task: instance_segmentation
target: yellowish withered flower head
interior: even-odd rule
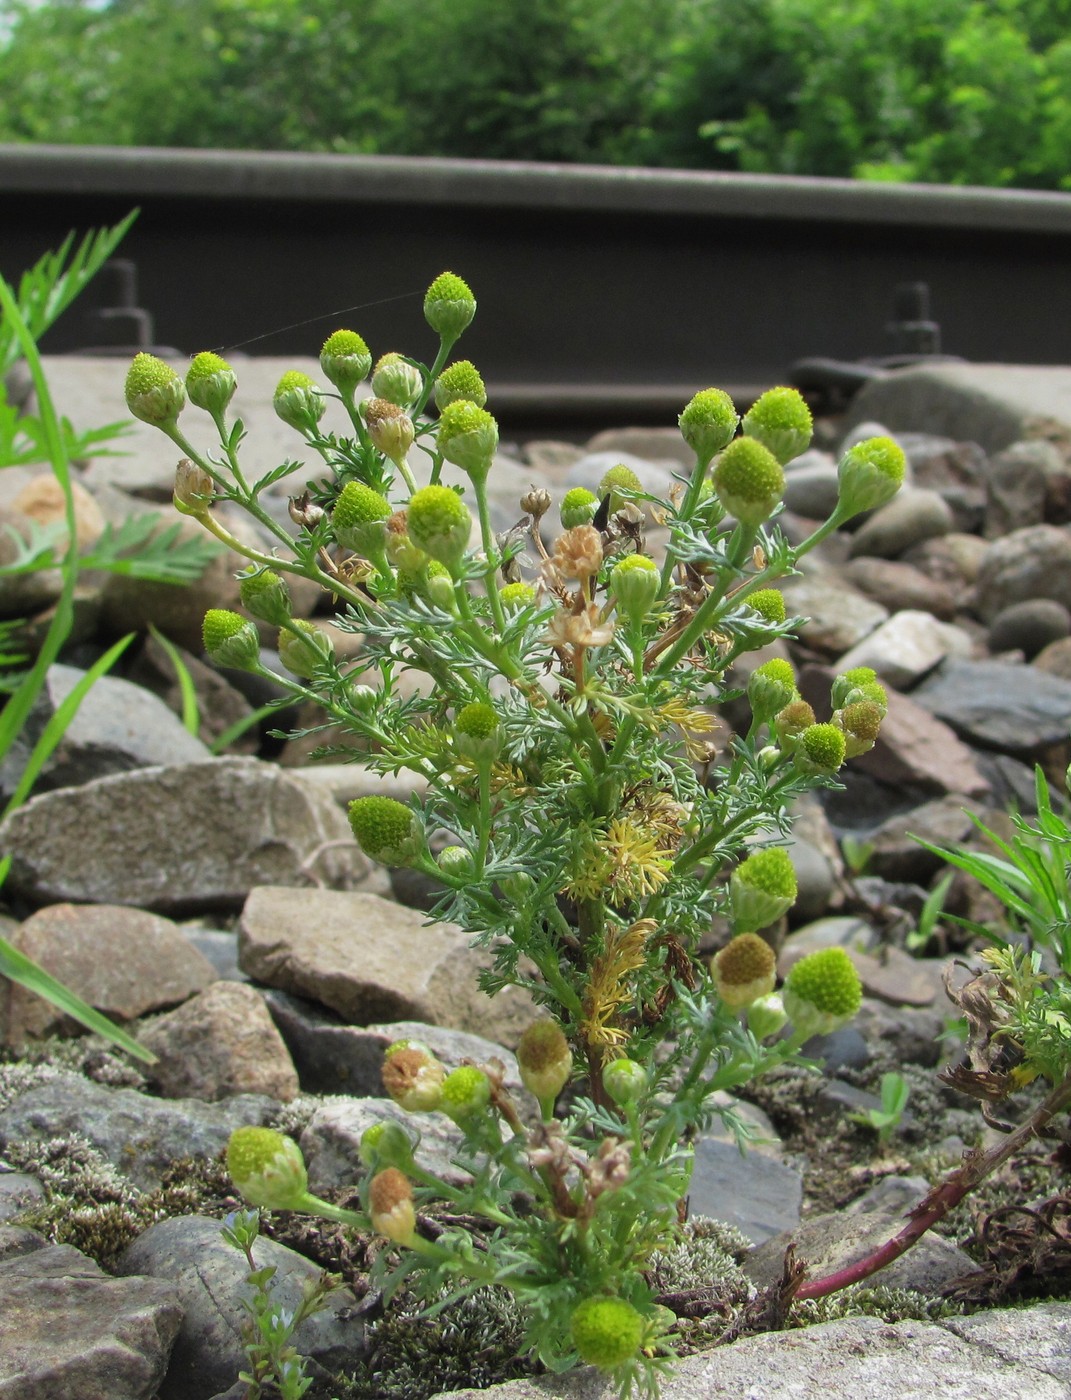
[[[186,374],[185,386],[190,402],[208,412],[219,415],[227,408],[237,387],[237,378],[231,366],[219,356],[211,352],[201,352],[193,358]]]
[[[710,969],[717,991],[726,1005],[733,1009],[741,1009],[772,992],[776,982],[776,960],[773,950],[767,942],[754,932],[746,932],[736,936],[712,958]]]
[[[612,621],[601,619],[599,606],[593,603],[585,606],[579,613],[563,609],[554,614],[547,626],[546,639],[550,645],[556,648],[597,647],[606,645],[612,640],[614,629]]]
[[[517,1057],[522,1082],[540,1102],[557,1097],[569,1079],[572,1069],[572,1056],[566,1037],[557,1021],[548,1017],[532,1023],[522,1035],[517,1048]]]
[[[774,718],[773,726],[778,742],[786,753],[793,753],[797,747],[800,735],[816,722],[815,712],[809,703],[798,697],[790,701]]]
[[[410,1245],[416,1233],[416,1218],[411,1185],[404,1173],[396,1167],[390,1166],[377,1173],[372,1179],[369,1186],[369,1214],[373,1227],[377,1232],[393,1242],[402,1245]]]
[[[167,427],[174,425],[186,402],[186,391],[182,380],[176,372],[161,359],[141,351],[134,357],[127,374],[125,384],[126,405],[133,416],[154,426]]]
[[[447,271],[436,277],[428,289],[424,301],[424,315],[429,326],[447,342],[452,343],[461,335],[474,318],[477,304],[472,292],[466,283],[454,273]]]
[[[187,458],[183,458],[177,465],[172,503],[179,512],[196,518],[205,515],[213,499],[215,491],[214,483],[208,473]]]
[[[761,442],[784,465],[805,450],[810,444],[813,431],[813,422],[811,412],[801,394],[795,388],[780,386],[768,390],[759,397],[743,419],[743,432]]]
[[[599,533],[592,525],[579,525],[562,533],[557,539],[552,560],[554,568],[561,579],[584,582],[598,573],[603,561],[602,539]]]
[[[445,1068],[426,1047],[417,1042],[408,1041],[388,1048],[381,1073],[384,1087],[392,1099],[408,1112],[428,1112],[437,1110],[441,1104],[443,1082],[446,1076]]]
[[[411,420],[401,407],[385,398],[372,398],[364,404],[364,417],[369,436],[374,446],[396,465],[405,461],[414,439],[414,427]]]
[[[640,1348],[645,1332],[642,1315],[629,1303],[621,1298],[600,1296],[585,1299],[573,1311],[570,1327],[573,1342],[581,1361],[604,1370],[612,1370],[635,1356]]]
[[[228,1171],[235,1186],[249,1204],[273,1210],[297,1210],[303,1208],[307,1195],[307,1175],[302,1153],[296,1142],[275,1130],[250,1126],[237,1129],[230,1136],[226,1156]]]

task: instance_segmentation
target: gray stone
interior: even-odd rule
[[[174,1011],[158,1018],[140,1032],[141,1043],[158,1056],[158,1063],[148,1072],[150,1080],[169,1098],[196,1098],[212,1102],[240,1093],[265,1095],[286,1102],[296,1097],[299,1088],[298,1075],[282,1037],[275,1026],[261,995],[250,986],[230,981],[218,981]]]
[[[145,1275],[162,1281],[178,1295],[184,1314],[168,1370],[159,1390],[160,1400],[206,1400],[230,1384],[246,1362],[241,1332],[247,1313],[242,1301],[249,1296],[248,1264],[243,1254],[223,1240],[220,1221],[195,1216],[166,1219],[153,1226],[130,1245],[121,1258],[119,1268],[122,1275]],[[364,1328],[353,1315],[356,1300],[347,1288],[328,1295],[323,1310],[308,1318],[293,1334],[294,1347],[308,1360],[308,1374],[323,1382],[344,1368],[354,1368],[364,1351]],[[302,1298],[302,1285],[316,1281],[321,1271],[314,1263],[277,1242],[261,1237],[252,1248],[258,1268],[274,1266],[277,1271],[268,1286],[280,1308],[293,1310]]]
[[[121,906],[57,904],[38,911],[9,936],[12,944],[98,1011],[113,1019],[127,1022],[146,1013],[173,1006],[205,988],[216,976],[211,965],[185,940],[169,919],[140,910]],[[14,1046],[29,1037],[39,1037],[74,1025],[56,1006],[15,983],[0,984],[0,1036]]]
[[[846,420],[849,430],[866,420],[879,419],[893,435],[901,431],[924,432],[975,443],[990,456],[1033,433],[1040,419],[1061,426],[1065,432],[1071,430],[1071,369],[1062,367],[956,363],[939,363],[896,370],[867,384],[853,401]]]
[[[957,609],[956,593],[947,582],[935,580],[913,565],[900,560],[889,560],[866,556],[853,559],[845,566],[844,573],[849,582],[893,612],[903,609],[925,611],[942,620],[951,620]]]
[[[983,747],[996,749],[1026,760],[1067,739],[1071,704],[1071,682],[1034,667],[950,659],[913,691],[912,699],[948,724],[960,737]]]
[[[172,1286],[143,1276],[118,1279],[106,1276],[97,1264],[68,1245],[52,1245],[31,1252],[0,1260],[0,1397],[4,1400],[153,1400],[164,1380],[171,1349],[182,1322],[182,1307]]]
[[[180,934],[212,965],[217,977],[228,981],[247,982],[249,978],[237,967],[237,933],[195,921],[190,921],[179,925]]]
[[[590,439],[585,448],[586,454],[606,454],[614,456],[615,460],[626,460],[630,457],[662,465],[671,465],[674,470],[691,470],[695,463],[695,454],[676,428],[623,427],[603,430]]]
[[[1048,598],[1071,608],[1071,529],[1044,524],[1016,531],[990,544],[982,561],[976,584],[976,604],[979,615],[988,623],[1007,606],[1030,599]]]
[[[219,672],[191,652],[178,648],[180,660],[192,679],[199,708],[199,737],[204,744],[211,744],[232,726],[250,716],[254,708],[240,691]],[[137,658],[127,671],[127,679],[158,697],[175,714],[182,715],[183,696],[175,666],[158,638],[150,634],[145,639]],[[259,726],[254,725],[228,745],[228,753],[254,753],[259,747]],[[156,762],[175,762],[178,755],[173,755]],[[273,723],[282,723],[274,715]]]
[[[675,469],[680,475],[680,469],[664,463],[657,463],[629,452],[601,450],[587,453],[569,469],[566,478],[566,489],[582,486],[597,493],[599,484],[606,472],[616,465],[625,465],[635,472],[645,492],[663,499],[668,499],[675,485],[673,474]]]
[[[1058,511],[1058,503],[1071,486],[1071,474],[1063,455],[1053,443],[1038,439],[1014,443],[992,459],[986,476],[987,498],[984,535],[993,540],[1021,528],[1067,518]]]
[[[830,916],[812,921],[795,930],[786,937],[778,959],[778,973],[783,978],[791,966],[804,955],[832,947],[839,947],[865,953],[878,943],[878,933],[866,920],[853,916]]]
[[[804,644],[822,652],[838,657],[862,640],[889,617],[887,609],[846,583],[842,577],[830,570],[819,573],[806,574],[783,581],[782,589],[789,614],[801,614],[806,620],[797,633]]]
[[[873,668],[883,682],[898,689],[909,689],[951,654],[963,656],[969,653],[971,645],[969,637],[953,624],[940,622],[928,612],[906,610],[895,613],[844,654],[838,660],[838,671],[863,666]]]
[[[335,883],[355,882],[369,870],[337,805],[276,767],[248,758],[229,758],[121,774],[34,798],[10,815],[0,827],[4,848],[12,854],[11,891],[32,902],[126,902],[168,913],[210,908],[236,908],[255,885],[305,884],[304,864],[324,843],[338,841],[346,844],[329,852],[318,868]]]
[[[469,948],[469,936],[452,923],[427,923],[421,914],[373,895],[322,890],[304,891],[264,885],[250,892],[240,923],[239,961],[242,968],[259,981],[332,1008],[344,1019],[359,1025],[404,1019],[443,1024],[513,1045],[536,1014],[528,994],[509,987],[490,1000],[475,985],[479,969],[487,964],[487,954]]]
[[[1046,1372],[1071,1387],[1071,1302],[1043,1302],[1026,1309],[1014,1308],[989,1310],[968,1316],[949,1318],[942,1324],[952,1333],[982,1350],[987,1350],[1006,1361],[1028,1366]]]
[[[939,493],[921,488],[905,486],[889,503],[874,512],[852,536],[850,552],[852,557],[867,555],[889,558],[896,558],[912,547],[926,540],[948,533],[955,524],[951,509]]]
[[[889,880],[926,883],[941,866],[942,860],[919,844],[915,838],[922,838],[938,846],[953,847],[961,843],[974,829],[969,817],[964,810],[965,798],[950,795],[929,801],[904,814],[895,814],[879,825],[867,838],[871,849],[868,870]]]
[[[31,1205],[44,1200],[44,1191],[36,1177],[24,1172],[2,1171],[0,1175],[0,1221],[7,1221]]]
[[[793,918],[814,919],[825,913],[836,890],[834,869],[828,857],[811,843],[793,836],[785,843],[797,882],[797,893],[793,908]]]
[[[986,541],[976,535],[954,531],[912,547],[900,562],[913,565],[936,582],[949,585],[958,601],[966,587],[975,582],[989,547]]]
[[[934,1006],[920,1007],[891,1006],[873,997],[864,997],[862,1006],[852,1023],[870,1044],[888,1052],[897,1063],[915,1063],[930,1069],[942,1060],[946,1016]]]
[[[158,698],[131,682],[107,675],[98,678],[86,694],[35,783],[36,792],[75,786],[99,777],[166,763],[192,762],[210,757],[206,746],[187,731],[175,714]],[[49,669],[45,684],[21,732],[0,766],[0,791],[9,798],[21,778],[35,745],[63,702],[85,676],[85,671],[58,663]]]
[[[463,1145],[463,1135],[453,1122],[442,1112],[410,1114],[387,1098],[328,1098],[317,1109],[301,1134],[300,1145],[306,1162],[310,1191],[317,1192],[354,1185],[366,1171],[359,1159],[360,1140],[367,1128],[384,1121],[399,1122],[414,1142],[419,1134],[419,1144],[416,1154],[419,1166],[453,1185],[470,1181],[470,1174],[453,1163]]]
[[[1065,680],[1071,681],[1071,636],[1050,643],[1033,658],[1032,663],[1036,668]]]
[[[930,1183],[922,1176],[894,1175],[884,1177],[868,1190],[845,1207],[846,1212],[851,1215],[878,1213],[904,1215],[924,1198],[930,1191]]]
[[[833,511],[839,499],[839,477],[836,463],[824,453],[809,452],[788,466],[785,476],[784,502],[787,509],[809,520],[825,520]]]
[[[1050,599],[1036,598],[1010,605],[1001,610],[991,622],[988,635],[988,645],[993,654],[1013,650],[1020,651],[1027,660],[1033,660],[1041,650],[1055,641],[1068,637],[1071,632],[1071,613],[1063,604]]]
[[[795,1227],[799,1222],[802,1199],[802,1176],[796,1168],[763,1153],[747,1151],[743,1154],[733,1142],[705,1133],[696,1141],[694,1165],[688,1192],[690,1212],[710,1216],[735,1226],[756,1244]]]
[[[64,1072],[53,1079],[29,1088],[0,1110],[0,1149],[12,1142],[37,1142],[74,1133],[80,1134],[137,1187],[151,1190],[173,1160],[186,1156],[215,1158],[225,1147],[232,1130],[243,1125],[263,1126],[280,1108],[276,1100],[244,1093],[219,1104],[206,1104],[196,1100],[158,1100],[129,1089],[112,1089]]]

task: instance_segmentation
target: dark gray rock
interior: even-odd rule
[[[386,1120],[398,1122],[413,1140],[419,1134],[419,1146],[416,1154],[419,1165],[449,1183],[460,1184],[469,1181],[469,1174],[453,1164],[463,1144],[463,1135],[453,1122],[442,1112],[410,1114],[389,1099],[337,1097],[326,1099],[316,1110],[300,1137],[300,1145],[307,1165],[310,1190],[317,1192],[355,1185],[365,1172],[359,1157],[360,1139],[367,1128]]]
[[[7,1221],[31,1205],[44,1199],[44,1192],[39,1181],[32,1175],[24,1172],[8,1171],[0,1171],[0,1221]]]
[[[987,639],[990,651],[996,653],[1014,650],[1021,651],[1027,660],[1031,660],[1044,648],[1053,642],[1067,637],[1071,631],[1071,613],[1065,605],[1052,599],[1036,598],[1007,606],[996,615],[990,625]]]
[[[888,558],[896,558],[923,541],[948,533],[956,523],[950,508],[941,495],[935,491],[905,485],[893,499],[870,516],[852,537],[850,551],[852,558],[867,555]]]
[[[852,559],[845,567],[845,576],[851,584],[894,612],[905,609],[927,611],[939,620],[951,620],[957,609],[956,592],[947,581],[933,579],[916,566],[898,559],[894,560],[864,556]]]
[[[1071,1302],[1043,1302],[1026,1309],[1014,1308],[989,1310],[969,1316],[948,1318],[943,1325],[956,1336],[998,1356],[1004,1361],[1026,1365],[1045,1372],[1071,1387]]]
[[[947,723],[960,737],[983,748],[995,749],[1023,759],[1033,758],[1052,745],[1067,741],[1071,706],[1071,682],[1034,668],[994,662],[965,661],[950,658],[912,692],[912,699]]]
[[[247,1316],[242,1299],[249,1296],[248,1265],[244,1255],[224,1241],[219,1221],[193,1215],[163,1220],[141,1235],[123,1254],[119,1267],[120,1275],[144,1275],[163,1281],[178,1295],[184,1314],[166,1376],[159,1388],[160,1400],[208,1400],[229,1385],[246,1361],[241,1332]],[[357,1363],[364,1349],[364,1329],[352,1315],[356,1300],[347,1288],[328,1295],[324,1309],[305,1321],[293,1334],[294,1346],[309,1360],[308,1373],[323,1381]],[[275,1241],[259,1238],[252,1250],[258,1267],[274,1266],[278,1271],[269,1285],[280,1307],[294,1309],[302,1297],[302,1285],[319,1277],[320,1270],[309,1260]]]
[[[208,1104],[195,1100],[158,1100],[130,1089],[111,1089],[73,1074],[59,1073],[54,1079],[34,1085],[0,1110],[0,1149],[12,1142],[36,1142],[71,1134],[81,1135],[135,1185],[146,1190],[156,1187],[170,1162],[186,1156],[213,1158],[224,1149],[232,1131],[242,1125],[264,1126],[281,1106],[274,1100],[259,1095],[239,1094],[220,1104]]]
[[[988,539],[999,538],[1019,529],[1061,519],[1058,510],[1060,499],[1071,485],[1071,475],[1063,455],[1055,444],[1041,439],[1016,442],[992,458],[986,476],[987,501],[983,531]]]
[[[1008,606],[1031,599],[1048,598],[1071,608],[1071,528],[1043,524],[1018,530],[993,542],[983,556],[976,584],[976,607],[981,618],[988,622]]]
[[[51,1245],[22,1255],[0,1259],[0,1396],[5,1400],[153,1400],[164,1380],[168,1359],[184,1313],[175,1290],[170,1284],[142,1276],[112,1279],[96,1263],[69,1246]]]
[[[752,1151],[743,1154],[735,1144],[705,1133],[696,1141],[694,1166],[688,1194],[690,1212],[710,1216],[734,1225],[756,1244],[785,1231],[794,1229],[799,1222],[802,1199],[802,1175],[796,1168],[762,1152]]]

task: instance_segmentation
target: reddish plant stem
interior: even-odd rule
[[[865,1257],[822,1278],[804,1283],[794,1292],[794,1298],[800,1300],[821,1298],[871,1276],[899,1257],[936,1224],[984,1179],[1021,1149],[1033,1136],[1040,1136],[1053,1118],[1071,1103],[1071,1072],[1049,1094],[1030,1118],[998,1145],[986,1152],[978,1151],[967,1156],[965,1162],[936,1187],[908,1214],[907,1223],[899,1232]]]

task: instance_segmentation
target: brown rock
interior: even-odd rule
[[[906,696],[890,689],[888,693],[888,709],[873,750],[851,760],[853,766],[893,786],[910,786],[941,794],[958,793],[973,797],[986,796],[991,786],[977,767],[971,749],[959,739],[949,726]]]
[[[166,1097],[215,1101],[240,1093],[263,1094],[287,1102],[299,1092],[298,1074],[260,993],[246,984],[219,980],[175,1010],[159,1018],[141,1032],[140,1041],[160,1058],[151,1075]]]
[[[911,564],[902,561],[863,556],[851,560],[845,568],[845,576],[856,587],[894,612],[902,610],[923,610],[940,619],[951,620],[957,609],[955,592],[947,582],[933,579]]]
[[[1064,637],[1048,644],[1033,659],[1032,664],[1039,669],[1066,680],[1071,680],[1071,637]]]
[[[211,984],[217,976],[210,963],[179,932],[170,920],[138,909],[109,905],[56,904],[42,909],[25,921],[10,939],[14,946],[97,1010],[114,1020],[123,1021],[177,1004]],[[6,1041],[17,1046],[28,1037],[39,1037],[72,1024],[55,1006],[18,985],[9,984]]]
[[[66,499],[60,484],[52,474],[37,476],[23,487],[13,501],[13,506],[42,527],[65,523]],[[88,549],[98,540],[104,529],[104,516],[92,495],[78,481],[71,481],[70,486],[74,508],[76,538],[81,549]],[[56,540],[54,547],[57,556],[66,549],[66,532]]]

